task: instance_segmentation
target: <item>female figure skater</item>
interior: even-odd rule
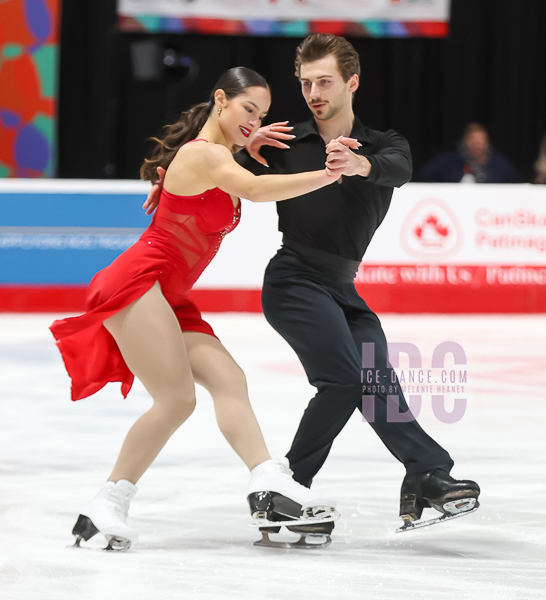
[[[224,73],[215,87],[209,102],[194,106],[169,127],[140,171],[143,179],[155,181],[157,166],[167,169],[161,201],[151,223],[138,242],[92,278],[87,294],[85,315],[54,322],[51,328],[71,379],[73,401],[92,395],[110,381],[121,381],[122,396],[126,397],[136,375],[153,398],[153,405],[130,429],[109,479],[82,511],[73,530],[77,545],[99,532],[108,539],[108,549],[126,550],[137,541],[138,534],[126,521],[129,505],[137,490],[135,485],[174,432],[188,419],[195,407],[194,381],[206,388],[212,396],[218,423],[224,436],[252,473],[247,493],[252,515],[276,519],[289,506],[295,519],[319,506],[336,505],[295,482],[283,461],[271,459],[248,398],[245,375],[214,334],[188,296],[191,287],[215,255],[224,236],[236,227],[241,213],[239,196],[257,202],[284,200],[328,185],[337,179],[328,169],[291,175],[255,176],[234,162],[232,148],[245,145],[261,125],[270,105],[270,92],[264,79],[253,71],[239,66]]]

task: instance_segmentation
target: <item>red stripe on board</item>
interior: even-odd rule
[[[375,312],[384,313],[540,313],[546,313],[546,288],[529,285],[503,287],[491,286],[474,289],[466,287],[457,288],[443,285],[431,285],[407,284],[403,286],[393,286],[386,284],[371,285],[357,284],[356,287],[359,294]]]
[[[486,286],[477,288],[436,285],[407,284],[403,285],[375,284],[357,284],[357,291],[374,311],[381,313],[389,312],[404,313],[546,313],[546,286],[528,285],[500,286]],[[0,286],[0,312],[83,312],[86,286]],[[203,312],[261,312],[260,290],[213,290],[197,289],[192,292],[191,298]]]
[[[0,290],[0,312],[84,312],[86,286],[1,285]],[[191,298],[203,312],[261,312],[261,290],[202,290],[198,289],[192,291]]]
[[[1,285],[0,290],[0,312],[83,312],[87,286],[70,286],[14,285]]]
[[[191,300],[196,303],[200,310],[204,312],[261,312],[261,290],[217,290],[195,289],[191,292]]]

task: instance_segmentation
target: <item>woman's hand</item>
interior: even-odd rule
[[[264,166],[269,167],[268,163],[261,155],[259,151],[263,145],[271,146],[283,149],[291,148],[280,140],[292,140],[295,136],[289,133],[294,128],[287,125],[288,121],[283,122],[277,122],[270,125],[259,128],[247,146],[245,147],[251,157]]]
[[[326,164],[328,170],[340,177],[343,175],[351,176],[360,175],[364,177],[368,177],[371,169],[371,165],[367,159],[352,152],[361,146],[360,142],[354,139],[341,136],[329,142],[325,149],[328,156]]]
[[[144,203],[142,207],[146,212],[145,213],[146,215],[150,215],[154,212],[158,205],[163,186],[166,170],[161,167],[157,167],[158,179],[155,183],[150,190]]]

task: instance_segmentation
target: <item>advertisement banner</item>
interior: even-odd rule
[[[375,234],[356,275],[355,283],[359,293],[373,309],[379,312],[546,312],[546,186],[519,185],[425,184],[410,183],[395,191],[387,216]],[[137,181],[56,181],[0,180],[0,310],[80,310],[88,283],[94,274],[136,241],[151,219],[140,209],[151,184]],[[274,202],[258,203],[243,201],[241,222],[235,231],[224,239],[220,251],[195,284],[193,296],[203,310],[260,311],[260,295],[265,267],[282,243]]]
[[[119,0],[118,7],[121,28],[128,31],[173,32],[194,32],[223,34],[274,35],[303,37],[311,33],[326,32],[340,35],[384,37],[442,37],[447,35],[450,6],[450,0],[335,0],[233,0]]]
[[[60,0],[4,0],[0,5],[0,177],[54,177],[56,170],[56,109]]]
[[[394,192],[392,204],[384,222],[377,231],[364,258],[363,264],[457,264],[464,265],[521,264],[546,266],[546,187],[528,184],[514,185],[435,184],[409,184]]]

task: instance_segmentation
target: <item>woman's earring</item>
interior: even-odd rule
[[[222,111],[222,107],[220,107],[217,109],[217,113],[220,118],[220,116]]]

